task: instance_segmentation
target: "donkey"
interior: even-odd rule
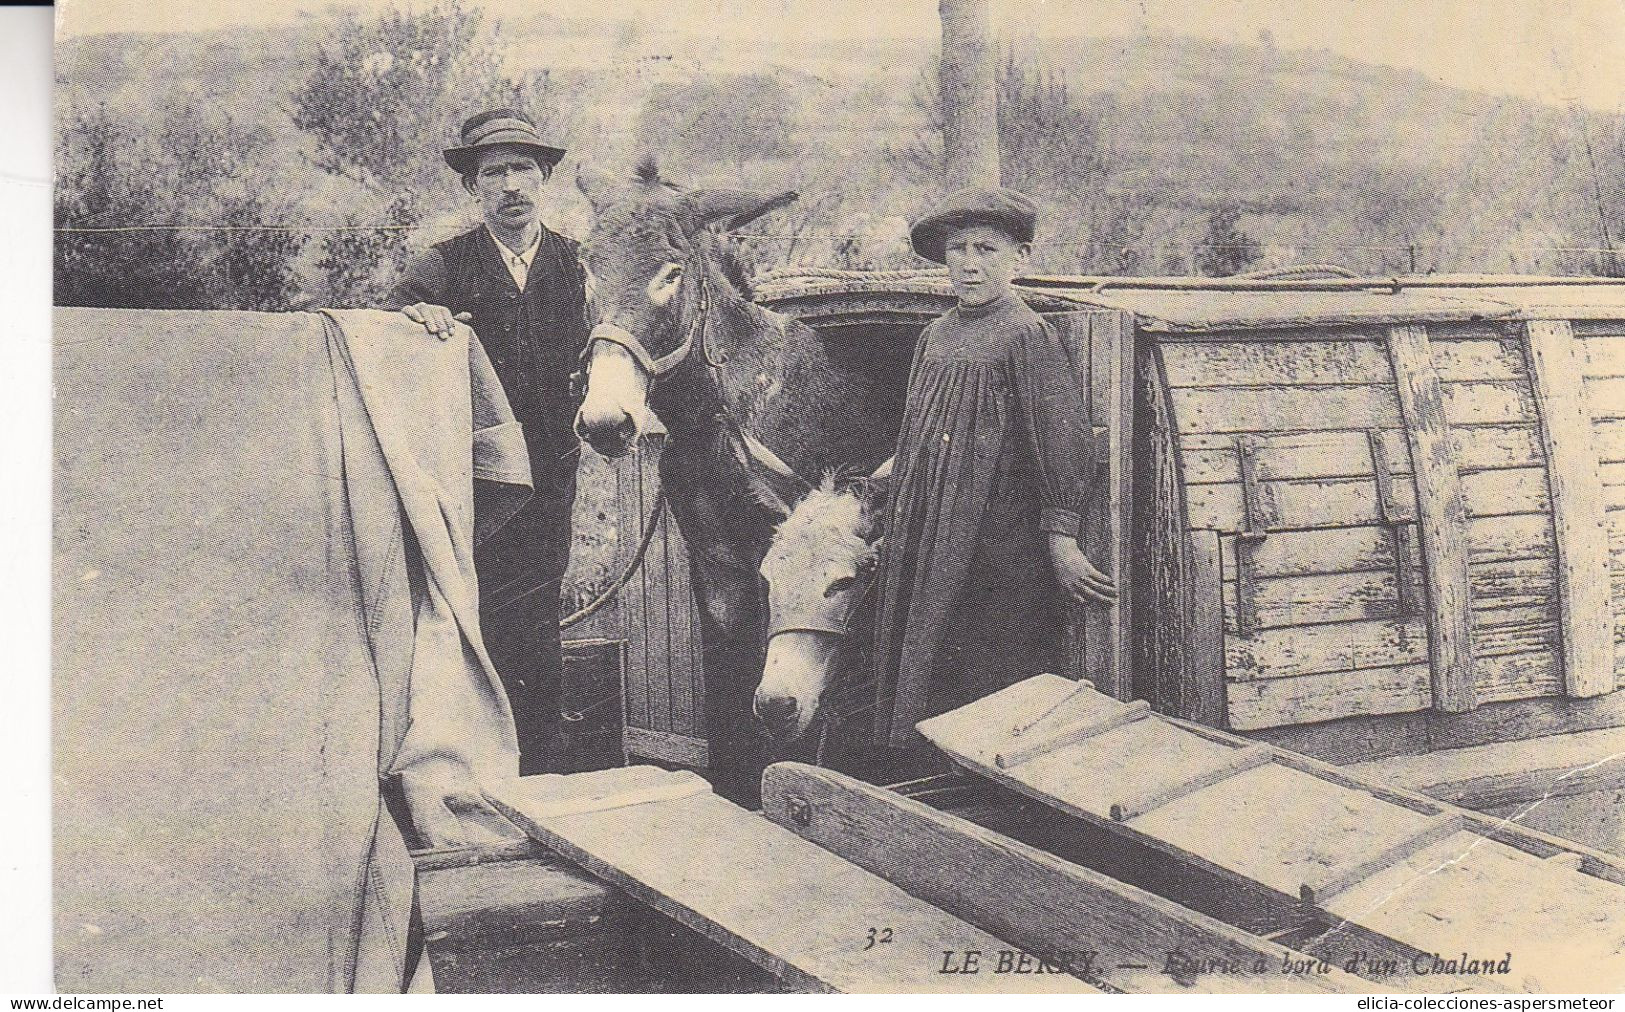
[[[842,717],[857,717],[875,701],[862,694],[872,613],[872,587],[878,560],[886,491],[883,471],[860,481],[830,475],[798,503],[780,525],[759,570],[767,586],[769,637],[762,679],[755,692],[753,710],[766,729],[779,741],[793,741],[806,733],[838,683],[849,692],[851,707]]]
[[[804,478],[844,465],[870,470],[891,454],[900,422],[893,381],[868,355],[838,355],[805,325],[751,303],[743,273],[724,235],[796,199],[795,193],[761,194],[735,190],[688,190],[662,180],[647,162],[629,184],[578,174],[577,183],[596,213],[583,253],[599,315],[585,351],[586,390],[576,421],[577,434],[603,456],[618,457],[636,445],[652,409],[669,432],[659,471],[672,514],[690,549],[692,574],[700,609],[708,720],[718,766],[732,767],[746,793],[760,744],[750,724],[752,694],[763,664],[766,626],[759,569],[777,526],[813,484]]]

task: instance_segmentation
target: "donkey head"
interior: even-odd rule
[[[634,444],[646,425],[650,387],[659,377],[680,367],[691,351],[703,308],[695,296],[709,268],[704,232],[728,232],[796,199],[796,193],[766,195],[734,190],[687,190],[661,180],[653,164],[644,164],[631,184],[617,184],[578,174],[577,184],[595,209],[595,223],[584,249],[585,266],[592,281],[597,320],[585,353],[587,386],[575,426],[577,434],[605,457],[623,456]]]
[[[872,478],[843,484],[831,476],[798,503],[779,526],[759,571],[767,583],[769,634],[763,677],[754,695],[753,710],[759,722],[774,736],[788,741],[804,733],[818,713],[822,699],[836,677],[839,657],[855,612],[863,602],[878,561],[884,486]]]

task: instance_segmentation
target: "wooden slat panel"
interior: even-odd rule
[[[1272,578],[1255,581],[1252,600],[1257,629],[1398,617],[1397,581],[1393,570],[1297,577]],[[1225,627],[1228,634],[1239,631],[1236,580],[1225,581]]]
[[[667,542],[668,592],[666,601],[668,634],[671,650],[669,661],[670,685],[671,730],[682,734],[703,736],[706,731],[702,711],[703,692],[697,692],[701,648],[692,618],[695,605],[687,549],[675,523],[667,516],[664,531]]]
[[[1571,330],[1564,321],[1531,321],[1525,326],[1536,397],[1540,403],[1543,439],[1547,451],[1557,549],[1558,591],[1562,609],[1564,683],[1567,694],[1576,697],[1598,695],[1613,690],[1612,611],[1608,598],[1606,537],[1603,523],[1597,453],[1593,445],[1592,416]]]
[[[1266,530],[1346,527],[1372,525],[1384,519],[1377,501],[1375,480],[1370,478],[1261,482],[1262,499],[1274,515],[1268,519]],[[1241,483],[1187,486],[1186,495],[1191,528],[1239,532],[1247,527]],[[1390,519],[1402,522],[1415,521],[1415,493],[1411,478],[1403,477],[1394,479],[1394,504]]]
[[[1393,667],[1427,662],[1427,634],[1425,622],[1421,617],[1410,619],[1369,620],[1308,626],[1291,626],[1258,630],[1251,638],[1229,637],[1225,643],[1225,670],[1227,678],[1238,680],[1264,679],[1346,671],[1363,668]]]
[[[1593,411],[1593,417],[1597,419],[1625,419],[1625,378],[1615,377],[1604,379],[1590,379],[1585,381],[1586,394]]]
[[[1169,383],[1173,387],[1267,386],[1273,385],[1294,386],[1361,383],[1380,384],[1390,382],[1391,376],[1381,343],[1374,340],[1266,341],[1247,340],[1205,343],[1168,342],[1163,345]]]
[[[1188,388],[1171,390],[1175,419],[1180,433],[1263,432],[1293,430],[1317,431],[1399,427],[1400,421],[1397,401],[1390,386],[1372,386],[1251,388],[1244,390],[1216,388]]]
[[[1468,426],[1453,426],[1451,436],[1459,468],[1465,469],[1538,466],[1545,462],[1537,426],[1532,421]]]
[[[763,778],[763,812],[768,818],[940,908],[1033,954],[1096,952],[1101,980],[1131,993],[1310,988],[1329,991],[1366,986],[1340,975],[1229,974],[1203,971],[1179,983],[1161,974],[1169,952],[1183,952],[1197,965],[1254,965],[1260,956],[1274,970],[1290,953],[1283,947],[1085,867],[1081,867],[885,789],[818,768],[786,763],[769,767]],[[986,881],[1001,882],[1001,889],[984,888]]]
[[[1541,512],[1521,515],[1472,518],[1468,526],[1469,563],[1524,558],[1550,558],[1556,555],[1550,516]]]
[[[1625,377],[1625,337],[1589,337],[1578,340],[1581,350],[1581,362],[1584,377],[1591,378]]]
[[[1439,338],[1436,334],[1431,341],[1435,368],[1441,380],[1447,382],[1519,379],[1525,375],[1526,369],[1522,352],[1515,341],[1493,338],[1469,339]]]
[[[1470,652],[1470,599],[1466,541],[1467,513],[1449,430],[1449,417],[1438,378],[1432,368],[1426,329],[1418,326],[1401,326],[1388,330],[1388,349],[1412,450],[1424,568],[1428,575],[1430,654],[1434,708],[1447,712],[1469,711],[1474,705]],[[1457,384],[1457,390],[1474,391],[1488,384]]]
[[[1249,681],[1227,682],[1226,691],[1232,729],[1245,730],[1319,721],[1357,715],[1410,712],[1427,708],[1431,701],[1429,665],[1422,663],[1402,666]]]
[[[1259,478],[1268,481],[1302,479],[1367,477],[1373,473],[1367,431],[1344,431],[1273,434],[1267,433],[1257,435],[1254,462]],[[1240,481],[1240,471],[1234,436],[1199,434],[1181,437],[1180,444],[1185,481],[1189,485]],[[1408,474],[1410,470],[1408,447],[1402,430],[1390,429],[1382,431],[1382,443],[1391,474]]]
[[[1003,990],[1009,985],[994,974],[941,974],[942,952],[971,948],[991,952],[1003,946],[999,940],[769,821],[709,793],[576,815],[549,817],[541,811],[540,785],[524,784],[533,794],[497,798],[505,813],[529,835],[649,905],[766,968],[792,986],[813,991],[876,992]],[[1036,976],[1023,983],[1035,990],[1073,992],[1091,990],[1081,980],[1062,974]],[[892,942],[864,951],[864,941],[870,928],[893,928]]]

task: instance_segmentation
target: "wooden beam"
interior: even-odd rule
[[[595,774],[526,778],[492,801],[530,836],[636,899],[765,968],[791,986],[807,991],[886,992],[1001,992],[1012,990],[1079,992],[1092,990],[1084,981],[1064,974],[1029,975],[1013,985],[1011,975],[944,972],[944,953],[977,950],[991,957],[1008,943],[912,896],[902,889],[759,816],[709,793],[563,816],[550,814],[575,794],[576,777],[600,776],[596,789],[608,788],[622,769]],[[877,944],[866,947],[870,927],[876,929]],[[888,927],[890,942],[879,943],[879,933]],[[645,774],[638,774],[636,787],[648,786]],[[668,774],[679,787],[685,774]]]
[[[1189,532],[1189,554],[1191,569],[1188,594],[1190,613],[1186,638],[1183,698],[1187,704],[1180,715],[1210,725],[1225,726],[1229,720],[1225,679],[1225,646],[1222,553],[1219,532],[1194,530]]]
[[[1433,709],[1446,712],[1464,712],[1476,706],[1471,657],[1470,594],[1467,539],[1467,516],[1439,379],[1433,367],[1426,328],[1411,324],[1388,329],[1388,351],[1410,446],[1415,480],[1422,558],[1428,586],[1430,666]]]
[[[1094,444],[1091,448],[1091,487],[1084,521],[1083,544],[1092,564],[1115,579],[1119,600],[1108,608],[1069,605],[1067,647],[1070,677],[1092,681],[1101,692],[1122,700],[1134,695],[1130,633],[1132,587],[1128,563],[1131,553],[1134,348],[1134,322],[1129,314],[1114,310],[1045,314],[1071,356],[1081,390],[1086,392]]]
[[[1022,737],[1017,737],[1011,747],[996,754],[994,760],[995,765],[1002,769],[1010,768],[1061,747],[1081,742],[1119,726],[1149,717],[1150,713],[1149,703],[1137,701],[1118,711],[1072,724],[1047,735],[1034,735],[1033,741],[1024,741]]]
[[[1121,991],[1190,993],[1226,990],[1367,990],[1375,985],[1342,973],[1287,975],[1279,971],[1291,950],[1137,888],[892,792],[827,770],[791,763],[770,765],[763,780],[763,813],[770,819],[930,903],[1041,958],[1071,963],[1075,973],[1087,957],[1094,971],[1084,978]],[[1261,959],[1269,971],[1255,973]]]
[[[1261,746],[1239,747],[1205,770],[1177,782],[1166,784],[1138,795],[1126,796],[1110,805],[1109,814],[1114,821],[1126,821],[1240,773],[1273,762],[1272,750]]]
[[[1609,547],[1592,416],[1586,394],[1586,383],[1569,322],[1561,320],[1532,320],[1525,324],[1526,348],[1544,447],[1556,540],[1564,693],[1572,697],[1597,696],[1614,690],[1614,617],[1611,609]]]
[[[1447,813],[1435,817],[1411,834],[1401,838],[1379,852],[1345,866],[1329,869],[1325,876],[1315,883],[1304,883],[1300,890],[1301,901],[1309,905],[1323,904],[1326,900],[1376,873],[1397,863],[1440,840],[1466,829],[1466,821],[1459,814]]]

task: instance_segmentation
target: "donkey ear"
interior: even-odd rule
[[[688,222],[693,230],[715,225],[722,232],[732,231],[769,212],[794,202],[800,196],[792,190],[769,196],[747,191],[719,189],[694,191],[685,198]]]

